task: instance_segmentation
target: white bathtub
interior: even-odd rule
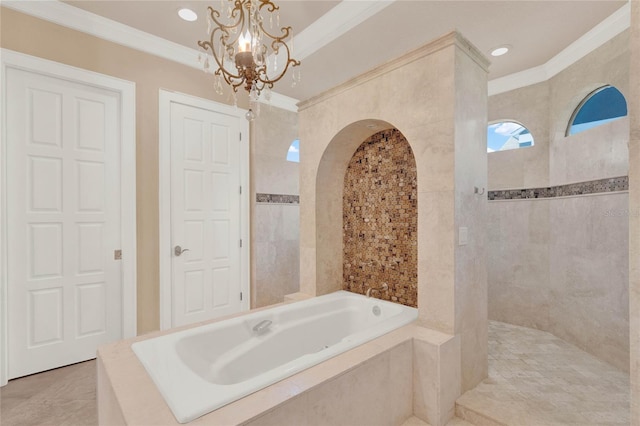
[[[134,343],[132,348],[163,396],[178,422],[185,423],[323,361],[411,322],[417,318],[417,309],[343,291],[338,292],[253,313],[222,321]],[[259,333],[252,329],[266,319],[272,324]]]

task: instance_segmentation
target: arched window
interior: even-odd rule
[[[533,146],[535,141],[529,130],[521,124],[513,121],[503,121],[493,123],[488,126],[487,147],[487,152],[494,152]]]
[[[597,89],[589,94],[585,98],[577,107],[572,116],[566,131],[566,136],[572,135],[623,117],[627,115],[627,104],[625,98],[619,90],[612,86],[607,85]]]
[[[290,146],[288,150],[286,160],[288,161],[295,162],[299,163],[299,140],[295,139]]]

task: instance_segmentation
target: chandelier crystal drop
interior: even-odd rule
[[[252,103],[257,101],[261,93],[265,91],[265,97],[270,97],[270,91],[276,82],[282,79],[290,67],[299,67],[300,61],[293,59],[293,33],[291,27],[280,27],[279,7],[270,0],[220,0],[220,11],[208,6],[208,40],[198,41],[198,45],[207,52],[199,57],[205,71],[214,75],[214,90],[219,94],[223,94],[223,82],[232,87],[235,93],[241,85],[249,94],[249,98]],[[292,75],[294,87],[300,80],[300,72],[294,69]],[[287,43],[288,39],[291,43],[291,49]]]

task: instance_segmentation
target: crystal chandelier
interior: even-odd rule
[[[208,7],[208,40],[199,41],[198,45],[206,51],[204,58],[200,57],[205,71],[214,74],[214,88],[219,95],[223,93],[222,80],[233,88],[234,98],[239,87],[243,86],[249,94],[250,101],[255,102],[264,90],[267,101],[275,83],[282,79],[289,68],[299,66],[301,62],[292,58],[293,40],[291,27],[279,27],[279,8],[270,0],[225,0],[221,0],[220,11]],[[299,68],[292,71],[293,87],[300,81]],[[291,36],[291,48],[285,41]],[[250,109],[247,118],[251,119],[253,113]]]

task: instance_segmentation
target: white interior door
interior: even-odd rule
[[[240,118],[202,108],[172,102],[170,112],[171,128],[170,132],[171,190],[172,325],[177,326],[239,312],[242,308],[240,256],[241,252],[240,189]]]
[[[8,264],[8,377],[13,378],[93,358],[98,345],[122,338],[122,292],[121,261],[114,259],[114,250],[121,249],[120,154],[121,125],[118,94],[95,87],[26,71],[10,68],[6,74],[7,230]]]

